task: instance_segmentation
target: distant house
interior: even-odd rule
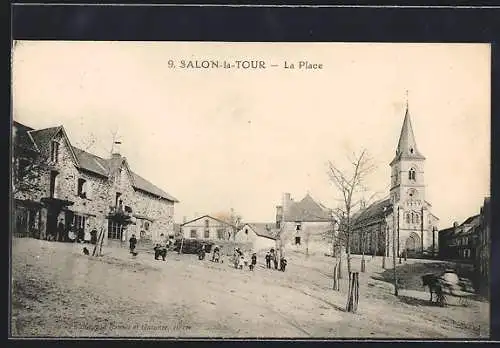
[[[109,158],[102,158],[73,146],[70,141],[63,126],[52,127],[43,129],[35,129],[13,121],[13,144],[14,148],[12,182],[13,189],[15,218],[14,231],[17,235],[26,235],[43,239],[56,234],[57,226],[61,221],[67,229],[72,225],[89,241],[91,232],[104,230],[104,238],[106,245],[109,241],[124,242],[134,232],[138,238],[155,239],[162,233],[167,235],[173,232],[174,204],[179,201],[130,169],[127,159],[116,150]],[[125,223],[124,216],[130,221],[135,223]]]
[[[188,239],[222,240],[228,240],[230,236],[235,232],[236,227],[222,220],[212,217],[208,215],[204,215],[184,223],[180,225],[180,233],[183,238]]]
[[[290,193],[283,193],[282,204],[276,207],[276,229],[280,231],[280,238],[283,242],[285,249],[292,247],[297,249],[306,250],[309,252],[328,252],[329,248],[324,239],[326,232],[332,228],[331,217],[331,210],[314,200],[309,193],[301,200],[296,202],[291,197]]]
[[[440,243],[440,251],[439,256],[443,259],[457,259],[462,260],[475,261],[479,238],[480,224],[481,221],[479,213],[466,219],[462,224],[454,223],[453,227],[439,231]]]
[[[276,235],[278,231],[275,227],[275,223],[246,223],[239,230],[236,235],[236,241],[243,243],[251,243],[253,251],[269,250],[272,248],[276,248]]]
[[[490,272],[490,263],[491,241],[491,207],[490,198],[488,197],[484,199],[484,203],[480,210],[479,237],[476,254],[476,263],[479,273],[483,289],[487,290],[489,296]]]

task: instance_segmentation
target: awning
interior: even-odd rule
[[[74,204],[74,202],[67,200],[60,199],[51,197],[46,197],[41,199],[41,202],[47,205],[56,205],[62,207],[66,206],[70,206]]]
[[[152,222],[156,221],[152,218],[144,215],[137,214],[133,214],[132,216],[138,219],[148,220],[148,221]]]
[[[19,199],[15,199],[15,203],[21,205],[23,205],[27,207],[32,207],[36,208],[41,207],[44,205],[40,202],[28,199],[24,200]]]

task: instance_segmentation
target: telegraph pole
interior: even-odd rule
[[[398,296],[398,287],[397,280],[396,261],[396,225],[395,227],[396,220],[395,211],[396,205],[394,201],[393,204],[393,229],[392,238],[393,258],[393,262],[394,282],[395,291],[393,295]]]

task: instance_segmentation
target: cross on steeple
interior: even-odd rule
[[[408,93],[408,89],[406,89],[405,93],[406,109],[407,111],[409,107],[409,100]]]

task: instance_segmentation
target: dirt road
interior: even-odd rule
[[[446,308],[428,306],[428,293],[412,290],[402,291],[399,298],[392,296],[392,284],[372,278],[382,271],[376,260],[367,263],[367,272],[360,274],[361,297],[358,313],[345,313],[347,284],[344,278],[340,293],[331,290],[331,259],[324,257],[310,257],[306,260],[302,255],[289,253],[286,273],[265,269],[263,257],[259,258],[255,272],[235,270],[228,263],[220,264],[198,260],[195,255],[168,254],[166,262],[153,260],[152,255],[143,253],[134,258],[124,249],[106,249],[104,257],[96,258],[83,255],[79,245],[43,241],[32,239],[14,239],[12,255],[12,312],[11,331],[13,336],[39,336],[100,337],[104,336],[193,337],[267,337],[438,338],[475,338],[488,336],[489,303],[469,300],[466,307],[457,302]]]

